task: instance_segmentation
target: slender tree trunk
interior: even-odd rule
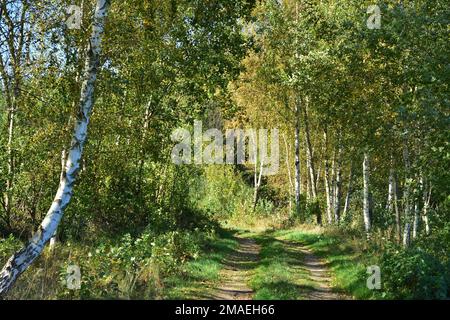
[[[55,232],[62,217],[65,209],[69,203],[73,193],[73,189],[77,174],[80,168],[80,161],[87,134],[88,125],[93,105],[94,94],[94,90],[99,63],[100,47],[106,17],[109,4],[109,0],[97,0],[97,2],[88,53],[86,60],[80,97],[79,113],[78,113],[71,144],[69,149],[65,167],[65,171],[59,185],[54,201],[37,231],[33,236],[25,247],[14,254],[7,262],[0,273],[0,296],[3,297],[11,288],[17,279],[40,254],[46,244]]]
[[[316,174],[314,164],[314,162],[310,132],[308,115],[307,106],[309,104],[306,104],[304,109],[303,110],[304,116],[305,134],[306,140],[307,158],[307,162],[309,177],[310,188],[311,194],[312,199],[315,200],[317,197]]]
[[[335,196],[336,186],[336,151],[333,146],[333,153],[331,165],[331,175],[330,179],[331,179],[330,185],[331,203],[331,210],[334,217],[334,205],[336,194]]]
[[[428,187],[426,180],[423,180],[423,205],[422,220],[424,223],[426,236],[430,234],[430,228],[429,223],[428,212],[431,196],[431,189],[432,191],[431,185]]]
[[[396,173],[393,167],[393,163],[391,163],[391,167],[389,175],[388,198],[386,208],[390,214],[395,214],[395,223],[397,243],[401,241],[401,225],[400,212],[398,208],[398,195],[397,180]]]
[[[295,125],[295,194],[296,214],[299,215],[300,213],[300,201],[301,185],[300,150],[300,118],[299,120],[300,112],[300,103],[298,97],[297,99],[295,109],[295,114],[296,118]]]
[[[305,178],[306,188],[306,198],[308,201],[312,199],[312,195],[310,179],[309,170],[310,166],[310,162],[306,153],[305,155],[306,161],[306,174]],[[306,152],[306,145],[304,149],[305,150],[305,154]]]
[[[316,171],[316,182],[315,180],[316,189],[318,189],[320,181],[322,169],[322,159],[320,159],[320,161],[317,161],[318,165],[318,167]]]
[[[327,147],[328,145],[328,138],[327,131],[326,128],[324,132],[325,154],[325,160],[324,158],[325,163],[325,167],[324,180],[326,194],[327,210],[326,208],[328,224],[332,224],[332,197],[330,183],[329,162],[327,153],[328,153]]]
[[[415,201],[414,208],[414,212],[413,229],[413,239],[416,239],[418,234],[419,226],[419,205],[418,201]]]
[[[408,247],[410,243],[410,235],[411,227],[410,214],[411,210],[410,197],[410,168],[409,153],[406,141],[405,140],[403,148],[403,155],[405,170],[405,181],[403,201],[404,203],[404,214],[405,224],[403,238],[403,246]]]
[[[394,192],[395,188],[394,183],[395,185],[395,172],[393,168],[391,167],[389,175],[388,188],[388,198],[386,206],[386,210],[388,210],[388,212],[393,213],[394,211],[394,202],[395,196]]]
[[[263,159],[261,159],[260,164],[259,176],[258,174],[257,161],[257,157],[255,160],[255,164],[254,183],[254,192],[253,207],[253,211],[255,211],[258,199],[259,194],[259,190],[261,183],[264,165]]]
[[[395,214],[395,219],[396,237],[398,242],[402,241],[401,240],[401,230],[400,213],[398,209],[397,183],[396,175],[393,162],[393,158],[391,156],[391,166],[389,175],[388,188],[388,197],[386,205],[386,210],[391,214]]]
[[[369,179],[370,173],[369,153],[367,151],[364,153],[363,168],[363,212],[365,231],[367,235],[368,239],[370,236],[371,227],[370,210],[370,183]]]
[[[285,148],[286,158],[285,156],[286,164],[286,169],[288,174],[289,184],[289,212],[291,215],[292,211],[292,196],[293,184],[291,174],[290,166],[289,153],[289,149],[290,149],[288,145],[287,140],[284,134],[283,133],[283,137]]]
[[[348,179],[347,190],[343,212],[343,217],[346,217],[348,213],[350,204],[351,195],[353,191],[352,189],[353,171],[353,161],[350,166],[350,169]]]
[[[338,143],[339,143],[336,162],[336,173],[335,194],[335,198],[333,203],[334,205],[334,213],[335,223],[339,225],[340,219],[341,204],[342,192],[342,164],[341,160],[342,154],[342,148],[340,140]]]

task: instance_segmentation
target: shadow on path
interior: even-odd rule
[[[238,248],[226,258],[223,262],[225,266],[220,273],[221,285],[211,293],[210,299],[221,300],[251,300],[253,295],[252,289],[248,287],[247,283],[251,275],[250,274],[251,270],[255,268],[259,259],[260,246],[252,239],[241,238],[237,238],[239,244]]]

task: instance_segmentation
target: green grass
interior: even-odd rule
[[[328,235],[311,231],[297,230],[288,230],[286,231],[279,231],[275,233],[276,236],[300,243],[310,249],[313,253],[327,261],[329,267],[332,272],[333,279],[332,284],[334,291],[342,293],[357,299],[369,299],[374,297],[374,292],[370,290],[366,287],[366,270],[367,266],[374,264],[371,258],[362,251],[356,249],[352,243],[344,235]]]
[[[209,243],[199,257],[184,264],[180,273],[170,276],[164,280],[163,299],[207,299],[211,297],[212,290],[220,284],[219,273],[223,266],[222,262],[225,257],[236,249],[238,244],[234,237],[237,232],[244,237],[251,237],[261,246],[260,259],[256,264],[248,284],[255,291],[254,300],[294,300],[307,298],[309,292],[314,290],[315,282],[309,279],[309,272],[303,266],[303,253],[298,249],[302,246],[310,249],[313,253],[327,262],[331,272],[333,291],[358,299],[368,299],[375,298],[376,293],[366,288],[366,270],[367,266],[374,264],[374,259],[343,234],[332,234],[300,229],[259,232],[233,231],[222,231],[219,237]]]
[[[260,260],[250,281],[249,285],[255,292],[254,299],[261,300],[285,300],[304,299],[307,292],[314,289],[312,282],[308,280],[308,271],[302,268],[302,254],[294,247],[290,244],[282,240],[275,239],[271,232],[264,232],[266,233],[253,235],[253,238],[261,245]]]
[[[211,290],[220,282],[219,273],[223,266],[222,262],[226,255],[230,254],[237,246],[238,244],[233,236],[234,232],[221,230],[218,237],[212,241],[205,244],[203,252],[197,259],[186,262],[183,266],[181,272],[170,276],[164,279],[163,299],[208,299],[211,295]]]

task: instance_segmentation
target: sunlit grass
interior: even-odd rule
[[[237,242],[233,237],[233,233],[222,231],[217,239],[207,244],[203,253],[196,259],[185,263],[181,272],[173,275],[164,280],[163,299],[207,299],[211,297],[212,290],[220,283],[219,273],[223,266],[222,262],[226,255],[230,254],[237,246]]]
[[[304,299],[306,293],[314,289],[313,284],[308,278],[308,271],[301,267],[302,259],[302,254],[281,241],[274,238],[269,231],[260,235],[254,235],[254,238],[262,247],[260,254],[260,261],[249,284],[255,292],[254,299],[275,300],[285,300]]]
[[[369,290],[366,286],[366,270],[367,266],[371,265],[370,257],[362,253],[356,248],[352,247],[352,243],[343,236],[339,237],[329,235],[315,231],[307,230],[288,230],[274,233],[278,236],[282,236],[287,239],[298,242],[311,250],[316,255],[326,260],[332,273],[332,282],[333,290],[350,296],[356,299],[368,299],[373,298],[374,292]]]

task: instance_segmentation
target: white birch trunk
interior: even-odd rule
[[[334,209],[334,213],[335,223],[339,225],[340,219],[341,204],[342,192],[342,168],[341,164],[342,148],[339,141],[339,143],[337,156],[336,163],[336,177],[335,190]]]
[[[414,213],[413,230],[413,239],[417,239],[416,238],[418,234],[419,222],[419,205],[417,201],[416,201],[414,205]]]
[[[327,218],[328,224],[332,224],[332,197],[330,183],[329,163],[327,154],[328,150],[327,151],[328,138],[326,130],[324,132],[325,154],[324,182],[325,186],[326,195],[327,209],[326,207]]]
[[[404,201],[404,214],[405,224],[403,238],[403,243],[404,247],[408,247],[410,243],[410,233],[411,229],[410,214],[411,210],[410,197],[410,170],[409,153],[407,145],[405,140],[403,148],[403,155],[405,170],[405,181],[403,201]]]
[[[394,210],[394,201],[395,197],[394,192],[395,188],[394,183],[395,185],[395,172],[393,168],[391,167],[389,175],[388,188],[388,198],[386,206],[386,211],[387,209],[389,213],[392,213]]]
[[[395,172],[392,168],[392,172],[389,174],[392,174],[392,201],[391,199],[392,212],[395,212],[396,229],[396,233],[397,241],[399,244],[401,241],[401,222],[400,211],[398,207],[398,194],[397,177]]]
[[[263,157],[260,162],[260,165],[259,176],[258,173],[257,163],[258,161],[256,156],[254,168],[255,169],[254,178],[254,193],[253,208],[253,212],[255,209],[257,204],[259,193],[258,193],[261,183],[264,166],[264,161]]]
[[[284,134],[283,133],[283,137],[285,148],[286,157],[285,155],[286,165],[286,169],[288,174],[289,184],[289,212],[291,215],[292,211],[292,196],[293,184],[291,174],[290,166],[289,153],[289,149],[290,149],[288,145],[287,140]]]
[[[403,245],[404,247],[408,247],[410,243],[410,230],[411,226],[408,220],[405,224],[403,236]]]
[[[66,158],[66,154],[65,150],[63,150],[61,156],[61,166],[60,181],[64,178],[65,168]],[[57,236],[57,230],[55,230],[55,231],[50,239],[49,244],[50,251],[51,250],[53,250],[56,244]]]
[[[401,236],[401,231],[400,214],[398,209],[397,200],[397,185],[395,169],[393,168],[393,164],[391,161],[391,166],[389,175],[388,186],[388,197],[386,205],[386,210],[391,214],[395,214],[396,232],[396,237],[398,242],[400,242]]]
[[[65,166],[65,171],[61,180],[53,202],[44,219],[36,232],[25,247],[14,254],[7,262],[0,273],[0,296],[3,297],[11,288],[17,279],[40,254],[45,245],[54,234],[63,215],[65,209],[69,203],[73,193],[73,189],[76,177],[80,167],[80,161],[87,134],[87,130],[90,116],[92,110],[94,90],[99,63],[100,46],[106,17],[109,5],[109,0],[97,0],[89,48],[84,69],[83,81],[81,90],[79,112],[74,131]]]
[[[347,190],[344,207],[343,212],[343,217],[347,217],[345,216],[347,215],[349,210],[350,202],[351,195],[353,191],[352,189],[353,171],[353,163],[351,163],[350,168],[349,175],[348,179]]]
[[[431,192],[432,190],[431,183],[428,189],[427,187],[428,187],[425,182],[424,184],[423,182],[423,206],[422,219],[424,223],[426,236],[430,234],[430,228],[429,223],[428,212],[431,196]]]
[[[295,122],[295,196],[296,212],[297,216],[300,212],[300,196],[301,190],[300,192],[301,185],[300,150],[300,122],[299,115],[300,107],[298,99],[297,100],[295,110],[296,121]]]
[[[311,141],[309,123],[307,108],[307,104],[306,103],[304,110],[305,135],[306,136],[307,162],[309,178],[309,185],[312,199],[315,200],[317,197],[316,174],[314,164],[314,160]]]
[[[369,159],[369,155],[367,151],[364,153],[363,168],[363,214],[365,230],[366,233],[368,238],[369,238],[371,228],[370,213],[370,183],[369,178],[370,174]]]

